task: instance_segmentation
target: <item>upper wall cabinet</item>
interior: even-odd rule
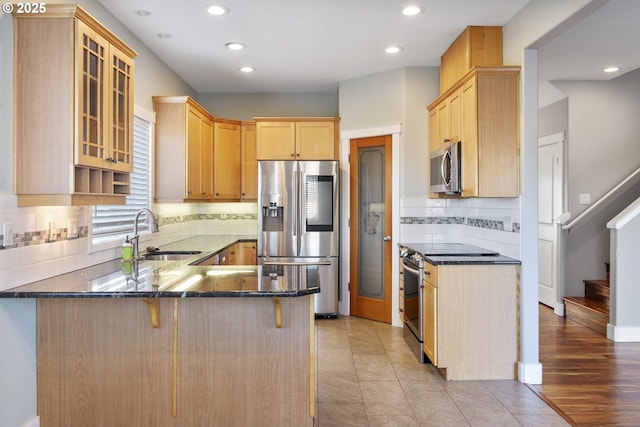
[[[502,27],[498,26],[468,26],[458,37],[441,57],[441,68],[440,93],[442,94],[454,85],[470,70],[474,67],[499,67],[503,65],[503,42]]]
[[[256,147],[256,126],[255,122],[242,122],[242,171],[241,194],[241,200],[246,201],[257,200],[257,170]]]
[[[519,91],[519,67],[510,67],[490,68],[474,68],[455,85],[433,102],[429,107],[429,152],[432,152],[451,142],[461,141],[461,163],[462,197],[517,197],[519,193]],[[458,126],[459,131],[450,131]]]
[[[15,109],[14,147],[15,153],[15,189],[19,206],[123,204],[129,191],[129,174],[133,167],[133,61],[137,53],[77,5],[47,4],[46,14],[14,14],[14,32],[15,82],[14,87]]]
[[[214,192],[213,199],[216,201],[237,201],[241,199],[242,152],[241,151],[241,122],[228,120],[215,119],[214,124],[214,165],[213,172]]]
[[[155,202],[197,202],[255,200],[257,196],[257,173],[255,131],[255,123],[226,119],[215,117],[188,96],[155,96],[153,100],[156,117],[155,178]]]
[[[268,117],[256,118],[257,160],[335,160],[339,157],[338,148],[339,118],[329,117],[280,118]]]
[[[155,153],[155,201],[160,202],[197,201],[212,199],[213,193],[213,117],[203,108],[188,96],[162,97],[155,96],[153,101],[156,114]]]

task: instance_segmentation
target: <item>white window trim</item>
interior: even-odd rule
[[[150,132],[150,138],[152,142],[149,147],[150,168],[149,197],[150,198],[149,205],[153,206],[154,182],[154,151],[155,145],[152,141],[155,141],[155,135],[156,113],[145,108],[138,104],[134,104],[134,115],[152,124]],[[94,243],[93,238],[93,221],[92,206],[87,211],[87,220],[89,224],[88,229],[88,252],[93,253],[120,247],[122,244],[122,238],[115,238],[110,240]]]

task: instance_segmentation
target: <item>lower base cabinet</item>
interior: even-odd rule
[[[424,298],[424,351],[434,365],[439,368],[447,380],[517,379],[518,345],[518,265],[433,265],[425,263]]]
[[[313,296],[281,298],[282,328],[277,328],[274,298],[119,298],[50,298],[37,300],[38,320],[38,412],[41,427],[106,426],[312,426],[314,409],[314,343]],[[157,315],[157,327],[152,327],[150,314],[153,310]]]

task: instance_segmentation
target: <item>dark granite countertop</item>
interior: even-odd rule
[[[425,261],[433,265],[476,265],[485,264],[492,265],[490,264],[501,265],[520,265],[520,261],[512,258],[500,255],[488,256],[463,256],[451,255],[449,256],[423,256]]]
[[[456,243],[399,243],[400,248],[406,248],[410,251],[414,251],[420,254],[425,261],[433,265],[453,265],[504,264],[520,265],[520,261],[516,259],[504,256],[495,251],[471,245]]]
[[[220,266],[200,266],[188,264],[204,257],[217,252],[238,241],[254,240],[247,236],[199,236],[160,247],[161,250],[199,250],[203,252],[189,259],[181,261],[142,261],[134,263],[131,274],[125,274],[122,260],[114,260],[10,289],[0,291],[0,298],[104,298],[157,297],[294,297],[312,294],[320,291],[319,287],[301,288],[296,279],[291,266],[258,266],[254,265]]]

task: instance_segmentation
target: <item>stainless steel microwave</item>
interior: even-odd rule
[[[430,154],[430,192],[434,193],[457,194],[461,194],[461,142],[456,142],[450,144],[443,148],[435,151]]]

